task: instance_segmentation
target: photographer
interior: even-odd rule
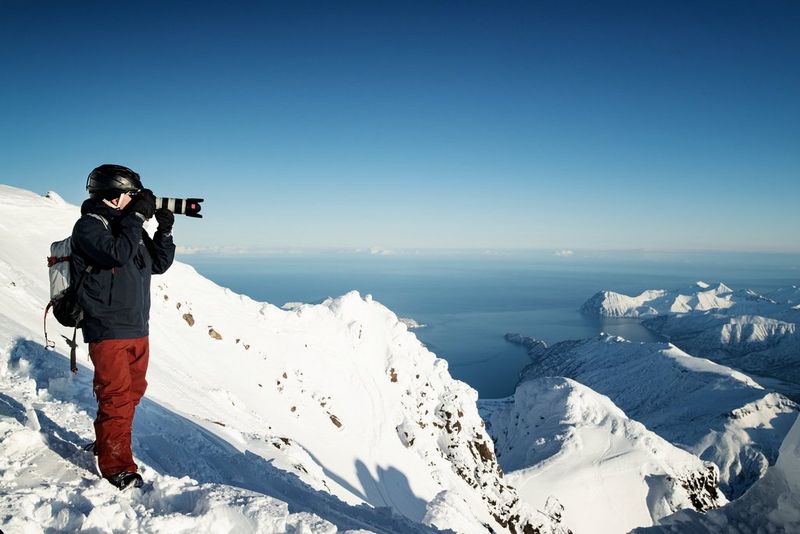
[[[85,342],[89,343],[89,354],[95,368],[93,384],[99,407],[95,421],[96,452],[101,473],[112,484],[120,489],[142,486],[142,481],[131,453],[131,430],[135,409],[148,386],[145,378],[149,357],[148,323],[149,319],[151,274],[163,274],[172,264],[175,252],[172,236],[174,215],[165,208],[156,210],[154,193],[143,187],[138,174],[128,168],[116,165],[101,165],[91,172],[86,183],[90,197],[81,207],[82,216],[75,225],[72,234],[73,260],[73,277],[86,276],[78,298],[84,313],[81,325]],[[151,240],[142,223],[154,216],[158,222],[158,228]]]

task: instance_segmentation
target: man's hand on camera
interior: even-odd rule
[[[155,197],[152,191],[148,189],[142,189],[133,199],[130,203],[128,208],[133,212],[141,214],[144,218],[146,220],[150,219],[153,215],[156,209],[155,202]]]
[[[170,233],[174,225],[174,214],[169,210],[165,208],[160,208],[155,211],[155,217],[158,223],[158,231],[166,233]]]

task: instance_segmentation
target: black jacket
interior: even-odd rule
[[[81,209],[83,215],[75,224],[72,235],[72,284],[82,284],[78,292],[79,301],[84,311],[84,318],[81,325],[85,342],[95,342],[108,339],[130,339],[147,336],[149,332],[150,285],[151,274],[162,274],[169,268],[174,260],[175,248],[171,234],[158,230],[152,239],[143,228],[143,217],[136,213],[121,211],[111,208],[100,202],[91,199],[84,202]],[[90,213],[101,215],[108,223],[108,228],[101,219],[86,215]],[[86,265],[91,266],[91,271],[86,271]],[[79,282],[82,275],[86,278]]]

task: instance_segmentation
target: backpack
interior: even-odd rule
[[[46,323],[48,313],[51,308],[56,319],[61,325],[74,328],[72,339],[63,336],[70,348],[70,369],[73,374],[77,373],[76,352],[76,337],[77,329],[83,318],[83,310],[79,303],[79,293],[87,274],[92,273],[92,266],[87,265],[86,269],[81,273],[76,284],[71,284],[72,258],[71,236],[62,240],[51,243],[50,254],[47,259],[47,264],[49,269],[50,291],[50,300],[44,312],[44,330],[46,347],[51,350],[55,348],[55,343],[48,338]],[[107,220],[102,216],[89,213],[88,215],[101,221],[108,230],[109,225]]]

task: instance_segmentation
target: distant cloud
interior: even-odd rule
[[[555,256],[564,257],[568,257],[574,255],[574,251],[567,249],[562,249],[564,250],[559,250],[555,252]]]
[[[303,254],[308,252],[300,249],[282,248],[243,247],[227,246],[202,246],[198,247],[190,246],[179,246],[176,246],[176,254],[185,256],[190,255],[219,256],[247,256],[294,255]]]
[[[394,255],[397,253],[395,251],[387,249],[383,249],[376,247],[372,247],[370,250],[370,254],[372,255],[389,256]]]
[[[176,248],[176,254],[181,255],[189,255],[201,253],[205,250],[199,247],[190,247],[177,245]]]

